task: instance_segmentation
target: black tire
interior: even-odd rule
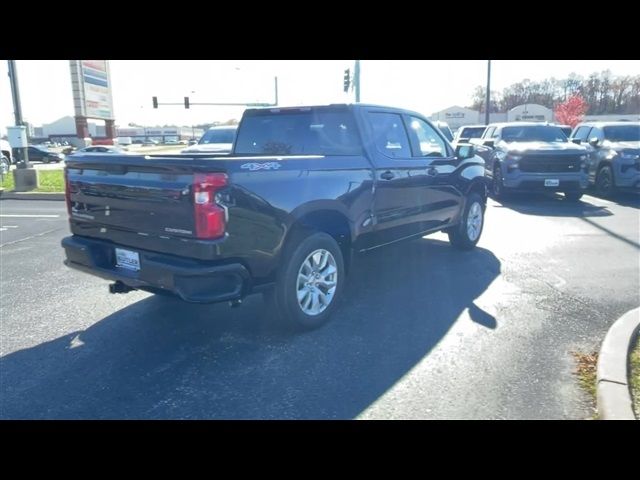
[[[6,156],[2,155],[0,159],[0,170],[2,173],[2,175],[8,175],[10,170],[11,163],[9,159]]]
[[[345,272],[343,256],[340,248],[334,238],[324,232],[308,231],[298,235],[290,241],[281,257],[285,262],[279,270],[274,288],[265,293],[265,298],[272,317],[278,325],[288,330],[298,331],[315,329],[326,323],[334,312],[342,293],[345,281]],[[329,304],[319,314],[311,315],[304,311],[298,300],[298,274],[303,264],[311,253],[320,249],[325,250],[331,253],[336,265],[337,274],[335,290]]]
[[[50,159],[48,157],[44,157],[42,160],[43,163],[48,164],[50,163]]]
[[[484,222],[484,215],[486,208],[486,203],[483,198],[478,193],[472,192],[467,196],[465,208],[459,225],[448,231],[449,240],[452,246],[461,250],[470,250],[474,248],[478,242],[482,233]],[[470,237],[468,228],[469,212],[474,208],[474,204],[478,204],[480,209],[480,221],[479,230],[474,238]]]
[[[615,192],[615,188],[613,172],[611,166],[607,165],[602,165],[597,172],[595,184],[597,193],[603,197],[607,197],[611,196]]]
[[[499,164],[494,165],[493,175],[492,186],[491,192],[494,199],[499,200],[506,198],[506,194],[504,185],[503,180],[501,168]]]
[[[576,202],[580,200],[583,195],[583,192],[564,192],[564,196],[565,200],[572,202]]]

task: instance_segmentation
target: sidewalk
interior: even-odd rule
[[[598,360],[597,373],[597,406],[600,418],[604,420],[635,420],[629,384],[629,377],[630,373],[628,368],[630,351],[637,334],[640,329],[640,307],[628,312],[618,319],[610,328],[603,342]]]
[[[0,199],[25,200],[50,200],[63,201],[65,200],[65,196],[64,192],[21,192],[7,191],[1,188],[0,189]]]

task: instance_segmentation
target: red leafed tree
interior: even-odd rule
[[[559,123],[568,125],[574,128],[577,124],[581,122],[588,108],[587,102],[579,95],[575,95],[570,97],[564,102],[557,105],[554,112],[556,119]]]

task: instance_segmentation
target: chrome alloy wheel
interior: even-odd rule
[[[309,254],[304,261],[299,269],[296,286],[298,303],[303,312],[308,315],[318,315],[324,311],[331,303],[335,294],[337,285],[338,278],[337,265],[334,257],[328,250],[322,249],[318,249]]]
[[[467,233],[469,240],[474,241],[479,237],[481,231],[482,225],[482,206],[478,202],[474,202],[469,209],[467,219]]]

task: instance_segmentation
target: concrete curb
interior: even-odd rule
[[[628,358],[631,346],[635,338],[635,334],[640,330],[640,307],[628,312],[618,319],[610,328],[602,344],[597,365],[597,406],[600,418],[604,420],[635,420],[633,409],[632,402],[628,381]]]
[[[46,200],[65,201],[65,194],[58,192],[14,192],[0,191],[0,199],[27,200]]]

